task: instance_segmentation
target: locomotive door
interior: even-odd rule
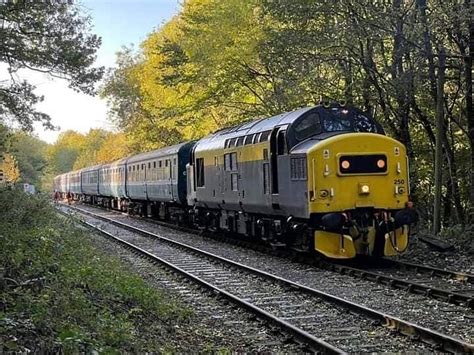
[[[270,142],[270,154],[271,176],[271,190],[272,194],[279,194],[278,173],[278,155],[284,154],[285,147],[286,133],[286,128],[280,127],[276,127],[271,131]]]

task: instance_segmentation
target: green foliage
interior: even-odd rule
[[[259,116],[267,116],[318,103],[320,99],[343,100],[374,114],[390,134],[407,146],[411,165],[413,197],[426,217],[430,218],[433,178],[433,150],[434,146],[437,72],[437,54],[442,45],[450,55],[445,88],[445,118],[446,134],[442,137],[445,154],[444,188],[445,220],[463,224],[469,220],[469,210],[474,204],[474,120],[471,85],[468,73],[472,71],[472,61],[469,57],[469,4],[465,1],[416,0],[372,1],[365,0],[317,1],[300,0],[290,1],[258,0],[244,1],[190,0],[183,4],[182,11],[143,42],[139,54],[124,50],[118,61],[118,67],[107,79],[102,93],[113,107],[139,107],[140,111],[111,110],[135,145],[149,148],[149,139],[159,146],[187,139],[199,138],[213,130]],[[134,105],[127,106],[127,91]]]
[[[3,63],[10,80],[5,80],[0,83],[0,112],[2,121],[7,119],[17,121],[25,130],[32,130],[33,122],[39,121],[48,128],[52,128],[49,115],[36,111],[35,105],[44,99],[34,93],[34,86],[25,81],[19,82],[14,74],[21,69],[28,69],[45,73],[54,77],[64,78],[68,81],[71,88],[89,94],[94,94],[94,83],[102,78],[103,68],[93,68],[96,51],[102,42],[97,36],[89,34],[90,24],[90,19],[81,15],[79,6],[63,2],[59,3],[16,1],[7,1],[0,4],[0,19],[2,23],[0,30],[1,43],[0,48],[0,62]]]
[[[47,163],[46,157],[47,143],[29,134],[22,132],[17,132],[12,135],[11,152],[15,156],[20,172],[20,182],[29,183],[39,187],[39,185]]]
[[[73,170],[74,163],[75,163],[84,146],[84,135],[74,131],[69,130],[60,134],[56,141],[48,150],[48,157],[49,169],[56,175]]]
[[[108,352],[160,352],[169,347],[166,337],[173,336],[174,325],[183,323],[190,315],[189,311],[181,308],[156,291],[145,285],[139,277],[133,275],[116,259],[100,252],[94,248],[83,230],[77,229],[71,219],[60,219],[45,198],[28,196],[16,191],[0,191],[0,200],[0,261],[0,342],[3,346],[2,352],[8,351],[83,352],[101,351]]]

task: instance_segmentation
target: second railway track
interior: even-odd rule
[[[362,352],[385,351],[395,352],[416,351],[425,351],[435,349],[454,352],[473,352],[473,345],[437,332],[326,293],[204,251],[120,222],[80,209],[75,210],[85,217],[87,223],[121,244],[133,249],[138,253],[166,265],[181,274],[216,292],[242,307],[273,323],[313,349],[328,352]],[[410,336],[404,338],[400,333]]]

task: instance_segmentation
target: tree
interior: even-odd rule
[[[18,122],[23,129],[32,130],[32,122],[40,122],[48,128],[52,128],[49,116],[36,110],[34,106],[44,98],[34,93],[35,87],[27,82],[18,80],[17,74],[20,69],[27,69],[48,74],[53,77],[62,78],[68,81],[71,88],[89,94],[94,94],[94,85],[102,76],[104,68],[94,68],[95,54],[101,42],[99,37],[89,34],[90,24],[90,18],[80,15],[79,7],[68,2],[2,1],[0,5],[0,20],[2,24],[0,28],[0,61],[7,69],[9,79],[0,81],[0,120],[4,122],[11,120]]]
[[[55,143],[49,147],[47,151],[48,169],[52,176],[68,172],[72,170],[75,163],[85,144],[85,136],[75,131],[70,130],[60,134]]]
[[[6,183],[9,184],[13,184],[17,182],[20,176],[20,170],[19,170],[17,162],[13,155],[4,152],[3,157],[0,157],[0,170],[3,174],[3,178]]]
[[[12,136],[11,150],[10,151],[18,163],[18,167],[20,172],[20,182],[25,182],[38,186],[45,171],[47,162],[46,157],[47,143],[33,136],[23,132],[15,132]]]
[[[111,133],[102,129],[90,129],[88,133],[85,136],[81,146],[81,149],[74,163],[73,168],[75,170],[90,166],[95,165],[99,163],[98,154],[103,145],[106,140],[110,137]]]
[[[117,133],[113,134],[110,134],[106,137],[97,153],[97,163],[109,163],[121,159],[130,155],[130,145],[125,134],[123,133]]]

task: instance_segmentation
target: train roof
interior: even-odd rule
[[[87,172],[91,171],[98,170],[102,167],[102,164],[98,164],[93,166],[83,168],[79,170],[75,171],[78,172]]]
[[[127,158],[127,163],[133,163],[161,157],[175,154],[179,154],[180,149],[189,144],[193,143],[195,142],[186,142],[175,145],[171,146],[162,148],[148,152],[143,153],[132,156]]]
[[[112,167],[117,167],[121,165],[125,165],[126,161],[127,163],[127,158],[121,158],[121,159],[105,164],[104,164],[99,167],[100,169],[104,169]]]

